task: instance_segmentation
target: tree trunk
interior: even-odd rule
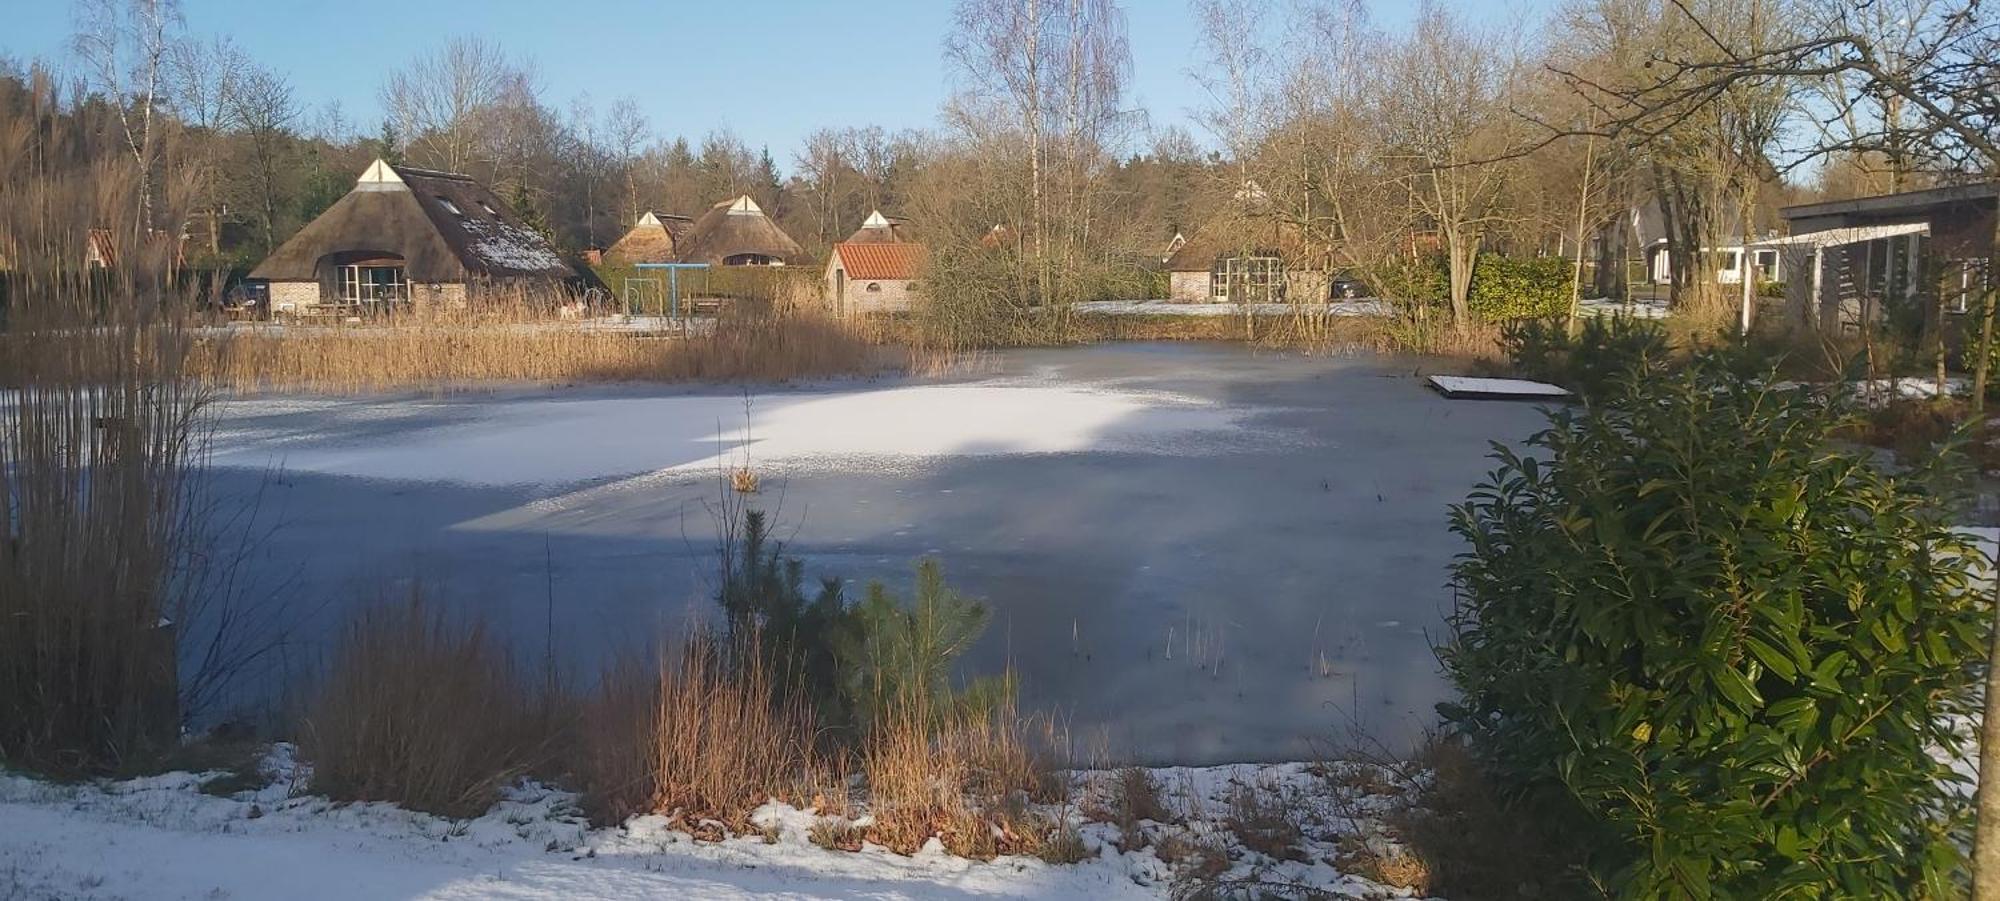
[[[1980,334],[1976,353],[1974,386],[1971,401],[1974,413],[1982,412],[1993,347],[1995,307],[2000,305],[2000,207],[1996,207],[1993,222],[1993,233],[1985,277],[1985,302],[1982,306]]]
[[[1992,635],[1979,740],[1979,770],[1976,797],[1976,817],[1973,862],[1973,900],[1978,901],[2000,901],[2000,664],[2000,622],[1996,622]],[[1993,573],[1995,583],[1995,611],[2000,613],[2000,570]]]
[[[1580,308],[1584,264],[1585,230],[1589,205],[1590,182],[1594,160],[1595,135],[1587,140],[1581,186],[1579,193],[1575,235],[1576,243],[1571,302],[1566,323],[1566,333],[1575,334]],[[1595,131],[1595,118],[1593,114],[1590,128]]]

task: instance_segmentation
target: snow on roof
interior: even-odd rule
[[[544,237],[530,229],[497,219],[466,218],[462,224],[470,239],[468,251],[495,268],[522,271],[537,271],[561,268],[567,264],[555,253]]]
[[[1754,247],[1791,247],[1814,248],[1866,242],[1878,239],[1913,234],[1924,234],[1930,231],[1928,223],[1903,223],[1899,224],[1849,227],[1810,232],[1756,242]]]

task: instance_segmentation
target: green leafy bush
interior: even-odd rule
[[[1670,349],[1665,330],[1655,321],[1621,317],[1585,317],[1578,332],[1572,336],[1563,321],[1551,319],[1529,319],[1508,324],[1502,331],[1502,347],[1514,369],[1524,377],[1569,388],[1587,402],[1614,395],[1619,384],[1626,378],[1656,375],[1668,359]]]
[[[1480,254],[1475,264],[1468,297],[1468,308],[1476,319],[1499,322],[1563,315],[1568,311],[1572,292],[1573,264],[1557,258],[1513,258],[1495,254]],[[1445,307],[1451,295],[1448,268],[1444,255],[1433,253],[1380,268],[1380,292],[1387,298],[1415,307]]]
[[[1480,320],[1502,322],[1566,315],[1571,302],[1574,272],[1572,263],[1557,257],[1514,258],[1493,254],[1481,254],[1475,264],[1468,300],[1469,311]]]
[[[1975,578],[1984,557],[1948,524],[1951,511],[1924,473],[1885,475],[1863,454],[1832,448],[1828,436],[1848,419],[1840,401],[1777,391],[1706,354],[1679,373],[1628,382],[1618,403],[1552,411],[1550,427],[1531,441],[1540,459],[1497,448],[1498,469],[1453,514],[1451,527],[1471,545],[1454,570],[1462,601],[1442,658],[1463,699],[1440,709],[1498,780],[1562,811],[1554,825],[1573,837],[1595,880],[1627,897],[1938,897],[1950,895],[1967,805],[1944,758],[1967,751],[1953,720],[1968,714],[1990,624]]]
[[[1448,303],[1450,290],[1446,260],[1441,254],[1431,253],[1412,259],[1397,260],[1380,267],[1378,291],[1387,299],[1416,307],[1442,307]]]
[[[1503,345],[1515,366],[1532,377],[1562,384],[1586,399],[1616,396],[1619,386],[1628,379],[1657,376],[1669,363],[1672,349],[1666,331],[1657,321],[1624,316],[1592,317],[1582,318],[1574,335],[1557,320],[1524,320],[1503,329]]]

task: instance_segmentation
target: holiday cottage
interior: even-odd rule
[[[475,297],[529,290],[575,290],[594,280],[564,259],[545,236],[528,227],[490,190],[468,176],[397,166],[378,159],[363,173],[352,190],[277,249],[249,274],[269,284],[272,310],[275,315],[355,317],[386,315],[410,306],[461,305]]]

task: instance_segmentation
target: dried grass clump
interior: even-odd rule
[[[816,749],[817,725],[796,692],[780,692],[755,645],[732,654],[706,632],[695,632],[655,669],[627,659],[606,672],[595,695],[583,705],[576,776],[588,816],[599,824],[614,824],[639,813],[666,813],[703,838],[720,838],[726,833],[750,831],[748,814],[771,798],[801,804],[826,795],[833,769]]]
[[[341,633],[323,683],[308,702],[301,739],[301,755],[312,764],[312,789],[337,800],[394,802],[408,808],[450,817],[473,817],[489,809],[503,787],[549,757],[551,737],[542,731],[532,688],[520,678],[506,652],[479,622],[457,623],[434,609],[418,589],[405,602],[376,604],[357,613]]]
[[[1243,785],[1236,788],[1231,795],[1227,825],[1245,847],[1274,859],[1305,860],[1302,848],[1303,833],[1297,812],[1278,786],[1257,786]]]
[[[806,311],[726,313],[716,320],[699,322],[684,334],[648,335],[550,316],[551,302],[532,300],[515,303],[474,304],[463,308],[420,310],[383,322],[215,330],[209,341],[228,341],[232,351],[205,374],[235,390],[360,392],[443,387],[472,382],[583,382],[731,380],[772,381],[868,374],[906,366],[907,355],[871,342],[869,327]]]
[[[861,850],[867,837],[867,829],[843,817],[821,817],[816,819],[808,834],[808,841],[824,849],[854,852]]]
[[[862,751],[862,768],[867,781],[872,840],[901,853],[913,853],[935,836],[951,854],[986,860],[1002,854],[1042,855],[1061,834],[1063,825],[1033,810],[1031,804],[1063,801],[1065,786],[1052,776],[1053,769],[1030,742],[1032,726],[1007,702],[990,711],[934,715],[923,701],[895,702],[874,725]]]

